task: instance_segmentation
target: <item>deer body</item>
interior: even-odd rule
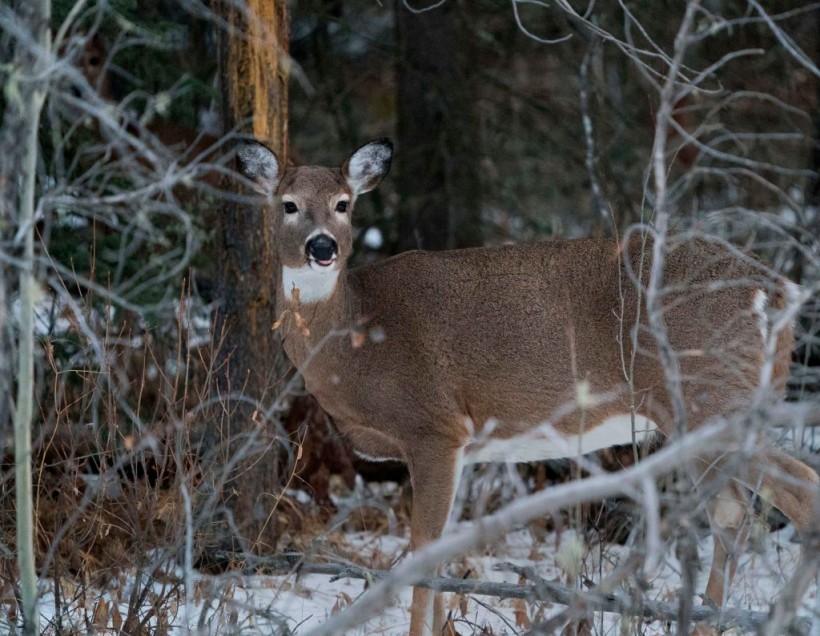
[[[624,245],[610,239],[588,239],[430,253],[410,252],[373,265],[348,270],[343,266],[353,244],[349,213],[357,195],[376,186],[389,167],[393,147],[379,140],[357,150],[339,171],[311,166],[283,170],[273,154],[261,145],[248,144],[237,151],[241,172],[280,206],[274,229],[283,267],[277,298],[284,348],[304,377],[306,386],[361,455],[374,459],[400,459],[408,465],[414,493],[410,544],[415,548],[439,537],[447,522],[464,462],[527,461],[573,456],[660,433],[675,434],[665,382],[634,275],[648,277],[650,249],[637,236]],[[730,415],[749,404],[759,384],[770,313],[784,308],[787,291],[785,282],[766,274],[756,262],[706,240],[690,240],[668,250],[664,271],[664,318],[670,342],[679,353],[689,427],[696,427],[712,418]],[[762,445],[759,469],[747,481],[775,492],[775,503],[802,532],[809,524],[816,473],[773,447]],[[740,539],[747,495],[741,486],[731,485],[708,507],[716,540],[707,596],[719,605],[735,568],[730,549]],[[439,599],[426,590],[414,589],[411,634],[440,629],[444,613]],[[778,334],[774,382],[783,385],[793,340],[789,329]],[[719,469],[722,458],[705,456],[692,472],[697,481]],[[779,478],[762,469],[774,465],[790,479]]]
[[[563,316],[575,315],[596,297],[606,296],[613,312],[619,309],[616,274],[618,257],[615,242],[582,241],[565,245],[555,243],[435,253],[410,252],[377,264],[352,270],[339,277],[337,293],[321,302],[303,305],[299,309],[311,333],[306,339],[292,321],[284,321],[284,346],[289,357],[303,372],[308,390],[319,400],[343,432],[360,427],[375,430],[402,448],[425,432],[450,438],[453,443],[475,453],[483,430],[497,422],[488,439],[510,439],[529,432],[536,424],[552,419],[563,405],[574,403],[576,385],[567,378],[587,378],[591,386],[611,386],[611,378],[598,377],[602,357],[609,357],[608,370],[620,367],[620,351],[601,347],[601,341],[615,342],[620,327],[615,313],[590,317],[577,327],[585,336],[582,342],[573,337]],[[607,255],[613,267],[569,280],[555,275],[555,267],[572,269],[558,252],[572,252],[575,259],[587,257],[589,251]],[[319,345],[330,330],[345,330],[359,325],[380,335],[354,348],[350,338],[339,337]],[[293,309],[291,295],[282,285],[279,314]],[[376,448],[360,449],[370,456],[401,458],[395,451]],[[571,435],[577,423],[574,412],[560,432]],[[522,364],[538,360],[542,369],[522,374]],[[420,420],[415,427],[402,426],[411,412]],[[607,408],[629,412],[628,405]],[[541,260],[542,266],[533,268],[532,259]],[[384,359],[394,363],[386,373]]]
[[[436,252],[409,252],[374,265],[339,273],[334,292],[318,302],[294,304],[283,280],[278,314],[299,311],[311,333],[306,338],[294,321],[283,321],[284,349],[302,372],[307,386],[355,446],[357,428],[377,431],[390,448],[360,449],[366,456],[403,459],[401,450],[416,442],[421,434],[443,437],[465,451],[465,461],[484,461],[498,442],[525,438],[521,451],[527,456],[511,456],[500,450],[509,462],[577,456],[578,444],[560,439],[580,436],[581,421],[576,403],[578,383],[583,381],[593,395],[607,396],[585,412],[584,452],[633,441],[631,423],[609,426],[605,436],[594,433],[605,422],[631,414],[630,399],[623,366],[633,352],[625,324],[635,320],[638,302],[634,286],[629,283],[618,242],[606,238]],[[676,350],[714,350],[725,341],[718,324],[713,332],[689,328],[697,313],[727,315],[727,329],[747,332],[749,340],[761,340],[753,285],[710,296],[678,313],[681,324],[676,324],[674,311],[666,314]],[[663,371],[650,353],[654,346],[648,334],[638,341],[643,350],[635,374],[635,403],[642,404],[639,413],[652,422],[663,420],[666,407]],[[701,242],[685,246],[668,264],[688,266],[677,282],[692,290],[713,280],[712,271],[731,263],[732,257],[722,248]],[[757,382],[757,364],[728,372],[745,400]],[[351,338],[339,336],[326,341],[328,333],[362,326],[380,334],[354,347]],[[531,435],[540,422],[552,422],[557,435],[552,439]],[[736,277],[760,276],[750,267]],[[749,356],[759,350],[760,341],[749,347]],[[410,413],[416,421],[412,427],[405,426]],[[310,286],[299,291],[314,297]],[[731,315],[741,324],[728,325]],[[737,355],[725,362],[735,366]],[[532,447],[541,438],[542,450]]]

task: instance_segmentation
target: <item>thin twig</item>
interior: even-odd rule
[[[585,162],[590,183],[594,206],[598,216],[614,226],[614,222],[605,203],[597,173],[597,166],[598,160],[595,145],[594,127],[590,109],[590,94],[589,67],[593,56],[598,48],[598,39],[592,34],[588,42],[588,46],[579,69],[579,87],[582,122],[586,147]]]

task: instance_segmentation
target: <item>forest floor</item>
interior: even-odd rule
[[[316,574],[271,576],[228,573],[213,577],[194,572],[194,592],[187,601],[181,593],[172,604],[164,603],[162,625],[155,633],[184,634],[190,632],[204,634],[303,634],[354,602],[367,589],[364,580],[343,578],[333,582],[329,576]],[[622,564],[630,549],[612,544],[589,545],[573,530],[547,531],[541,523],[508,534],[502,542],[448,564],[445,576],[520,584],[518,575],[493,569],[502,561],[533,568],[542,578],[571,587],[572,581],[597,582]],[[321,532],[319,524],[305,523],[301,531],[319,535],[292,537],[298,544],[311,546],[311,560],[359,565],[376,569],[388,569],[406,555],[409,537],[405,519],[369,523],[362,514],[355,524],[341,524],[338,530]],[[792,541],[794,530],[788,526],[774,532],[758,533],[743,554],[728,605],[739,609],[766,610],[793,571],[800,556],[800,545]],[[519,634],[563,610],[561,605],[491,597],[447,595],[457,633],[492,636]],[[88,594],[76,607],[76,623],[64,612],[66,623],[96,627],[91,633],[113,633],[126,615],[136,577],[125,572],[95,599]],[[598,612],[590,615],[591,634],[646,635],[674,633],[670,625],[657,621],[630,619]],[[672,545],[667,545],[661,567],[646,581],[645,599],[675,602],[681,587],[681,570]],[[394,635],[408,632],[411,589],[407,587],[392,604],[353,633]],[[701,562],[696,590],[704,590],[713,546],[710,535],[703,528],[698,548]],[[145,598],[146,609],[155,598],[167,598],[168,581],[181,581],[185,574],[178,568],[164,581],[151,583],[156,589]],[[47,625],[53,617],[53,589],[42,598],[44,633],[57,633]],[[817,585],[812,585],[804,598],[801,615],[818,611]],[[614,592],[627,596],[636,581],[628,577]],[[338,501],[340,509],[355,504],[356,492]],[[291,493],[309,505],[304,493]],[[148,619],[147,624],[158,627],[156,619]]]

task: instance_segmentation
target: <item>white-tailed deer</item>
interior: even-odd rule
[[[522,462],[571,456],[633,441],[632,407],[641,426],[637,436],[675,433],[664,379],[642,298],[629,273],[641,271],[641,238],[623,246],[611,239],[574,240],[429,253],[414,251],[350,271],[345,267],[352,247],[351,215],[357,196],[376,187],[391,166],[392,144],[379,139],[356,150],[340,169],[313,166],[285,167],[267,147],[253,142],[238,146],[239,171],[274,205],[272,230],[282,267],[277,303],[285,351],[304,377],[305,384],[359,453],[371,459],[399,458],[408,465],[413,487],[411,546],[415,549],[439,537],[448,519],[464,463],[494,461]],[[770,319],[787,304],[787,284],[754,262],[706,239],[678,243],[666,255],[663,306],[669,341],[678,354],[689,428],[741,411],[757,391]],[[812,469],[762,440],[754,459],[708,506],[715,541],[714,558],[706,593],[719,606],[734,572],[733,550],[743,534],[741,522],[748,506],[748,487],[764,490],[802,533],[809,526],[818,476]],[[411,635],[440,630],[444,618],[443,605],[433,593],[416,587],[413,596]],[[773,382],[783,390],[793,341],[790,329],[778,333]],[[721,468],[724,455],[704,455],[692,470],[697,482]],[[585,400],[580,414],[579,384],[599,398]],[[630,337],[631,326],[638,321],[636,345]],[[632,389],[625,380],[632,365]]]

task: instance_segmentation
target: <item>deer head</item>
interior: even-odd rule
[[[301,302],[309,303],[321,300],[331,292],[352,251],[353,237],[351,218],[357,196],[375,188],[389,171],[393,152],[392,143],[387,139],[379,139],[368,143],[353,152],[340,169],[316,166],[284,167],[273,151],[259,142],[244,142],[237,147],[238,171],[251,182],[255,189],[273,201],[275,242],[283,268],[284,288],[288,292],[294,284],[302,290]]]

